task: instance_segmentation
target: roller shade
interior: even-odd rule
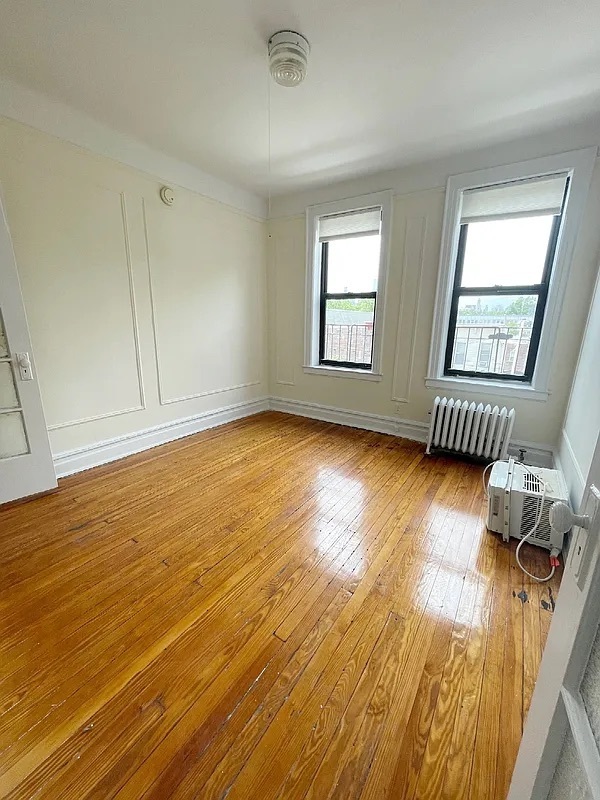
[[[537,178],[463,191],[461,223],[531,216],[560,214],[567,180],[567,174],[548,177]]]
[[[319,217],[319,241],[323,242],[343,238],[379,234],[381,225],[381,207],[377,207],[344,213]]]

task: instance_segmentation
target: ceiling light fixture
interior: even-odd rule
[[[306,75],[308,55],[310,51],[310,45],[306,38],[297,32],[287,30],[283,30],[272,35],[268,42],[269,64],[270,73],[277,84],[287,87],[297,86],[303,81]]]

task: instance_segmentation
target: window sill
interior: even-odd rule
[[[319,366],[303,366],[304,373],[324,376],[356,379],[372,381],[382,381],[383,375],[374,372],[343,367]]]
[[[439,389],[458,392],[461,388],[468,392],[500,397],[526,399],[541,402],[547,401],[550,392],[537,389],[530,385],[524,384],[508,384],[504,381],[480,380],[469,378],[451,377],[447,376],[442,378],[425,378],[425,386],[430,389]]]

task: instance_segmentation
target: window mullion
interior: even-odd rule
[[[455,287],[454,291],[459,291],[461,295],[468,296],[475,296],[482,295],[486,296],[523,295],[539,294],[542,290],[545,284],[541,283],[539,284],[484,287]]]
[[[358,293],[332,293],[324,292],[324,295],[327,300],[344,299],[375,299],[377,295],[377,292]]]

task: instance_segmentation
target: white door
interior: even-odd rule
[[[599,437],[582,502],[579,511],[591,517],[590,529],[574,528],[572,540],[559,593],[512,780],[508,800],[600,800],[600,502],[594,489],[600,486],[600,441]]]
[[[0,201],[0,503],[51,489],[57,484],[36,374],[35,367],[13,250],[5,214]]]

